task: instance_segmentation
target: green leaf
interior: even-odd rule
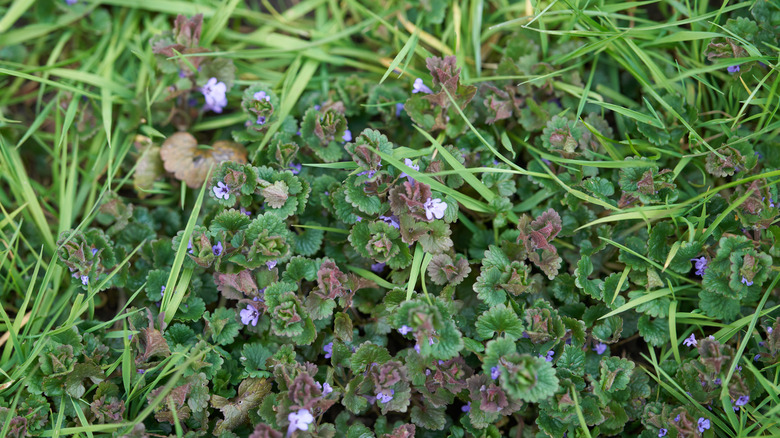
[[[390,360],[391,356],[385,347],[373,344],[369,342],[365,342],[359,346],[351,358],[350,362],[350,366],[353,372],[363,372],[367,366],[373,363],[376,363],[380,365]]]
[[[504,334],[510,338],[515,339],[522,337],[523,331],[523,325],[519,318],[512,309],[507,307],[503,304],[491,308],[480,316],[476,324],[477,333],[482,340],[491,339],[496,333],[499,337]]]
[[[212,311],[214,313],[206,312],[204,318],[208,325],[207,331],[211,336],[214,342],[220,345],[229,345],[239,333],[241,325],[237,320],[236,310],[220,307]]]
[[[669,324],[667,318],[655,318],[651,319],[648,315],[643,315],[639,318],[637,326],[639,333],[649,344],[658,347],[665,345],[669,342]]]
[[[258,342],[255,343],[245,344],[242,350],[242,357],[241,361],[248,376],[256,378],[266,377],[270,377],[271,373],[267,371],[266,360],[273,356],[273,351],[269,348]]]

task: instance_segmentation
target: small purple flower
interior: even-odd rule
[[[491,367],[491,379],[496,380],[500,376],[501,372],[499,367],[498,366],[495,366]]]
[[[310,412],[306,409],[301,409],[294,413],[292,411],[288,416],[288,421],[290,422],[287,433],[288,438],[291,434],[298,430],[305,431],[309,430],[309,426],[314,420],[314,418]]]
[[[358,222],[362,222],[362,217],[358,216],[357,215],[356,223]]]
[[[222,254],[223,250],[223,246],[221,242],[217,242],[217,244],[213,246],[212,247],[213,254],[216,256],[220,256]]]
[[[698,430],[701,434],[702,433],[706,430],[710,429],[710,420],[702,417],[701,416],[698,420]]]
[[[400,223],[399,219],[396,215],[392,215],[390,216],[379,216],[379,219],[389,224],[395,228],[400,230]]]
[[[691,261],[695,262],[695,267],[696,271],[695,274],[700,276],[703,277],[705,270],[706,270],[708,261],[707,260],[703,255],[702,257],[698,258],[691,259]]]
[[[398,330],[399,333],[405,336],[413,330],[412,328],[406,325],[402,325]]]
[[[240,310],[240,316],[241,322],[245,325],[249,325],[256,326],[258,322],[259,318],[259,313],[257,309],[251,305],[247,305],[246,309]]]
[[[360,176],[367,175],[369,179],[374,177],[375,173],[376,175],[376,170],[375,170],[371,169],[373,170],[368,170],[358,173],[357,176]],[[368,181],[365,182],[368,183]]]
[[[761,354],[756,354],[753,359],[753,360],[757,362],[758,361],[760,360],[761,356]]]
[[[334,391],[333,390],[332,386],[329,383],[325,382],[326,383],[322,384],[322,395],[325,396],[326,396]]]
[[[734,367],[735,371],[742,371],[742,367],[738,365],[737,365]]]
[[[380,263],[375,263],[371,265],[371,271],[378,274],[382,272],[386,266],[386,263],[382,262],[378,262]]]
[[[660,438],[664,437],[667,435],[668,431],[666,428],[662,428],[659,430],[658,437]]]
[[[423,206],[425,210],[426,218],[430,221],[434,218],[438,219],[442,219],[444,216],[447,206],[448,205],[438,198],[433,199],[429,197]]]
[[[319,111],[321,109],[321,105],[318,105],[316,104],[312,107],[317,111]]]
[[[714,379],[713,383],[718,386],[722,384],[722,380],[719,378],[715,378],[717,379]]]
[[[277,262],[276,260],[273,260],[266,262],[266,265],[269,270],[270,270],[277,266]]]
[[[67,5],[71,6],[75,5],[78,1],[79,0],[65,0]]]
[[[694,347],[698,345],[698,343],[696,339],[694,334],[691,334],[688,338],[684,339],[683,344],[686,346],[690,347]]]
[[[130,340],[131,342],[132,338],[132,334],[131,334],[129,335],[128,336],[128,340]]]
[[[137,374],[139,374],[143,375],[145,372],[145,370],[143,369],[137,369]]]
[[[748,280],[746,277],[742,276],[741,283],[746,285],[747,286],[751,286],[754,284],[753,281]]]
[[[727,69],[728,73],[732,74],[737,73],[741,70],[740,69],[739,65],[734,65],[732,66],[728,66]]]
[[[247,210],[243,207],[240,207],[240,212],[243,213],[248,216],[251,216],[251,212]]]
[[[292,173],[295,175],[299,174],[302,169],[302,165],[301,164],[291,163],[289,167],[290,168]]]
[[[602,343],[597,343],[595,347],[592,350],[596,352],[599,355],[601,355],[606,352],[608,348],[606,344]]]
[[[265,116],[258,116],[256,123],[258,125],[263,125],[265,124],[267,119],[266,118]]]
[[[412,93],[417,93],[422,92],[427,94],[431,94],[432,90],[424,84],[422,78],[418,78],[414,80],[413,86]]]
[[[350,130],[348,128],[344,133],[342,137],[342,138],[344,141],[345,142],[351,142],[353,138]]]
[[[417,171],[419,171],[419,165],[414,164],[410,159],[406,158],[404,160],[404,164],[409,167]],[[404,172],[403,172],[399,175],[399,179],[400,178],[406,177],[408,181],[409,182],[413,184],[415,182],[413,178]]]
[[[87,275],[83,275],[79,277],[81,281],[84,286],[87,286],[89,282],[89,278]]]
[[[324,357],[327,359],[332,358],[333,342],[331,342],[329,343],[324,345],[323,347],[323,351],[326,353]]]
[[[471,404],[470,400],[467,404],[461,407],[461,411],[465,413],[470,412],[471,408]]]
[[[748,395],[743,395],[738,398],[734,404],[737,406],[743,406],[747,404],[749,402],[750,398]]]
[[[92,248],[91,251],[92,255],[95,256],[97,254],[98,250],[97,248]]]
[[[381,403],[386,403],[390,402],[393,398],[394,392],[395,391],[391,389],[389,394],[387,390],[378,392],[376,396],[377,401]]]
[[[188,250],[189,254],[193,254],[192,240],[190,239],[188,243]]]
[[[217,198],[217,199],[221,199],[225,200],[229,199],[230,194],[230,190],[228,186],[222,181],[218,181],[216,186],[212,187],[213,192]]]
[[[418,343],[414,345],[413,349],[419,354],[421,354],[421,351],[419,343]]]
[[[207,111],[210,110],[217,113],[221,113],[224,107],[226,107],[228,103],[226,96],[227,87],[225,83],[218,81],[216,77],[212,77],[208,81],[201,89],[201,91],[204,96],[206,102],[203,108]]]
[[[679,414],[674,418],[674,422],[679,422],[680,420],[680,416]]]
[[[396,103],[396,109],[395,113],[396,117],[400,117],[401,113],[404,108],[404,103]]]
[[[768,334],[772,334],[773,332],[773,328],[771,327],[767,327],[766,331]]]
[[[254,92],[253,98],[258,101],[262,101],[265,100],[266,102],[270,102],[270,96],[267,95],[265,91],[260,91],[255,93]]]
[[[540,354],[539,357],[545,359],[546,362],[552,362],[553,360],[554,352],[555,351],[551,350],[547,352],[546,356]]]

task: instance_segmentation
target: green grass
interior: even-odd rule
[[[44,2],[16,0],[0,2],[0,75],[0,259],[0,334],[4,334],[0,364],[0,398],[13,401],[37,362],[43,339],[70,329],[105,306],[106,294],[80,292],[56,260],[60,232],[87,228],[97,220],[100,201],[113,191],[134,198],[132,175],[122,163],[133,163],[132,145],[137,133],[157,137],[163,120],[153,118],[150,108],[163,96],[148,39],[169,25],[180,11],[205,14],[202,45],[220,47],[210,55],[231,58],[237,67],[237,84],[268,81],[281,98],[281,118],[292,112],[305,92],[328,90],[333,79],[352,72],[381,82],[410,81],[425,74],[424,57],[455,53],[466,83],[478,84],[500,77],[492,60],[504,50],[493,38],[522,28],[535,33],[542,52],[574,38],[583,44],[567,56],[547,59],[553,70],[543,76],[511,78],[520,83],[545,83],[578,99],[579,106],[567,110],[579,116],[591,111],[619,114],[618,126],[634,121],[660,127],[671,123],[685,130],[686,143],[662,148],[641,139],[602,140],[610,154],[586,165],[614,169],[632,165],[623,156],[635,153],[653,160],[669,155],[680,159],[675,175],[694,166],[689,159],[713,150],[709,142],[745,123],[757,127],[736,141],[776,141],[779,130],[776,63],[745,42],[750,57],[773,68],[741,101],[715,86],[712,78],[726,78],[725,63],[707,63],[704,53],[708,39],[728,34],[722,25],[727,14],[749,7],[751,2],[724,2],[720,10],[706,12],[706,2],[589,2],[583,1],[527,2],[535,15],[525,17],[526,2],[462,0],[454,2],[443,22],[433,33],[398,17],[406,3],[396,1],[379,10],[355,0],[305,0],[276,11],[251,9],[242,1],[109,0],[69,7],[58,1],[56,14],[46,14]],[[632,220],[644,227],[666,217],[687,222],[688,239],[704,239],[748,197],[739,198],[706,231],[700,218],[686,216],[714,195],[755,179],[778,180],[779,170],[712,187],[692,198],[655,207],[619,208],[568,185],[544,165],[544,174],[519,165],[505,152],[522,152],[566,166],[586,163],[548,154],[511,132],[501,135],[502,146],[490,147],[497,159],[510,165],[513,174],[551,180],[576,197],[610,211],[579,228]],[[772,396],[770,411],[731,414],[725,387],[722,401],[729,416],[713,425],[719,437],[778,436],[778,373],[772,381],[742,357],[747,333],[752,333],[778,278],[774,278],[754,316],[720,327],[720,340],[736,338],[741,346],[732,363],[742,363]],[[131,388],[132,363],[127,341],[122,362],[113,367],[124,378],[129,421],[117,424],[64,427],[43,436],[94,436],[126,431],[149,416],[199,353],[172,356],[159,365],[167,379],[162,393],[146,405],[146,397],[158,382]],[[681,387],[658,364],[668,356],[680,363],[679,343],[690,333],[719,324],[698,313],[678,313],[678,303],[696,296],[692,288],[664,289],[627,302],[604,317],[620,313],[660,297],[671,296],[670,316],[671,348],[649,349],[647,374],[682,403],[690,403]],[[410,148],[436,150],[467,182],[469,194],[456,191],[401,164],[406,156],[381,154],[383,160],[448,195],[472,211],[487,213],[496,194],[478,178],[490,168],[465,169],[442,145],[444,141],[420,130],[426,142]],[[201,219],[199,215],[205,191],[180,191],[174,184],[157,181],[151,192],[156,196],[134,202],[180,208],[187,218],[185,237]],[[183,267],[186,238],[181,243],[166,289],[176,293],[163,301],[166,323],[172,319],[185,293],[192,270]],[[194,132],[213,132],[216,138],[245,119],[241,113],[205,117],[193,126]],[[667,96],[672,93],[708,114],[688,122]],[[567,83],[567,70],[555,67],[574,60],[585,68],[584,86]],[[618,74],[630,75],[647,94],[640,102],[620,86]],[[411,295],[424,264],[423,251],[417,246],[406,292]],[[107,321],[107,327],[126,328],[131,295]],[[631,14],[641,5],[658,8],[663,20],[652,20]],[[262,152],[279,124],[261,142],[250,146],[250,159]],[[543,199],[542,195],[510,213],[511,220]],[[372,273],[355,267],[354,273],[372,279]],[[692,194],[694,180],[679,183]],[[761,109],[759,116],[746,116],[753,107]],[[85,120],[93,125],[84,131],[78,125]],[[63,423],[62,417],[52,419],[54,427]],[[383,47],[380,54],[369,47]]]

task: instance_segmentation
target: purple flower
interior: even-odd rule
[[[291,412],[288,416],[288,420],[290,424],[288,428],[287,435],[288,437],[292,435],[296,430],[306,431],[309,429],[309,425],[314,421],[314,418],[310,412],[306,409],[301,409],[294,413]]]
[[[691,259],[691,261],[695,262],[695,266],[696,270],[695,274],[703,277],[705,270],[706,270],[708,261],[707,260],[703,255],[702,257],[698,258]]]
[[[97,248],[92,248],[91,251],[92,255],[95,256],[97,254],[98,250]]]
[[[276,260],[272,260],[267,262],[266,263],[267,268],[270,270],[277,266],[277,262]]]
[[[256,326],[259,319],[259,313],[257,309],[250,305],[247,305],[246,309],[240,311],[240,315],[241,321],[244,325],[249,325]]]
[[[217,242],[217,244],[213,246],[212,247],[213,254],[216,256],[220,256],[222,254],[223,250],[223,246],[221,242]]]
[[[145,372],[145,370],[143,369],[137,369],[137,374],[144,374]]]
[[[389,216],[379,216],[379,219],[389,224],[395,228],[398,229],[400,228],[400,223],[399,219],[396,215],[393,215]]]
[[[756,361],[757,361],[761,358],[761,354],[757,354],[755,355],[753,360]]]
[[[192,240],[190,239],[188,243],[188,250],[189,254],[193,254]]]
[[[332,386],[329,383],[325,382],[326,383],[322,384],[322,395],[325,396],[326,396],[334,391],[333,390]]]
[[[226,200],[229,199],[230,190],[228,186],[222,181],[218,181],[216,186],[212,187],[213,192],[218,199],[222,199]]]
[[[729,66],[728,65],[727,70],[731,75],[740,71],[740,69],[739,65],[732,65],[734,66]]]
[[[270,102],[270,96],[267,95],[265,91],[260,91],[255,93],[254,92],[253,98],[258,101],[266,100],[264,101],[269,102]]]
[[[602,343],[597,343],[595,347],[592,350],[596,352],[598,355],[602,355],[608,348],[606,344]]]
[[[743,395],[738,398],[734,404],[737,406],[742,406],[746,405],[749,401],[750,399],[748,395]]]
[[[376,172],[376,170],[367,170],[357,174],[357,176],[367,175],[369,179],[370,178],[373,178]],[[368,182],[367,180],[366,183]]]
[[[67,5],[71,6],[75,5],[78,1],[79,0],[65,0],[67,4]]]
[[[243,207],[240,207],[240,212],[243,213],[248,216],[251,216],[251,212],[247,210]]]
[[[342,138],[344,141],[345,142],[351,142],[353,138],[351,132],[348,128],[344,133],[342,137]]]
[[[753,285],[753,281],[748,280],[746,277],[742,276],[741,283],[746,285],[747,286],[751,286]]]
[[[772,334],[773,330],[773,328],[772,327],[768,327],[767,326],[766,331],[768,334]]]
[[[413,330],[412,328],[406,325],[402,325],[398,330],[399,333],[405,336]]]
[[[204,110],[210,110],[220,114],[227,103],[226,93],[227,89],[226,84],[218,81],[216,77],[212,77],[208,81],[201,89],[202,94],[204,95],[205,101]]]
[[[402,103],[396,103],[396,109],[395,113],[396,117],[400,117],[401,113],[404,108],[404,104]]]
[[[551,350],[547,352],[546,356],[540,354],[539,357],[545,359],[547,363],[548,362],[552,362],[553,360],[554,352],[555,351]]]
[[[658,436],[660,438],[665,437],[667,435],[668,431],[667,429],[663,428],[662,427],[659,431]]]
[[[432,199],[428,198],[423,206],[425,210],[426,217],[429,221],[434,218],[439,219],[443,219],[447,206],[448,205],[438,198]]]
[[[323,350],[326,353],[324,357],[327,359],[332,357],[333,343],[334,342],[329,342],[331,343],[326,344],[323,346]]]
[[[685,346],[694,347],[698,345],[697,341],[694,334],[691,334],[688,338],[684,339],[683,343]]]
[[[422,78],[418,78],[414,80],[413,86],[412,93],[416,93],[421,92],[428,94],[432,94],[432,90],[424,84]]]
[[[501,372],[499,367],[498,366],[495,366],[491,367],[491,379],[496,380],[500,376]]]
[[[417,344],[414,345],[413,349],[419,354],[421,354],[420,346],[418,342]]]
[[[404,164],[409,167],[417,171],[419,171],[419,165],[414,164],[410,159],[406,158],[404,160]],[[406,177],[409,182],[413,184],[414,183],[414,179],[410,176],[404,172],[403,172],[399,175],[399,179],[400,178]]]
[[[301,164],[291,163],[289,167],[290,168],[292,173],[295,175],[299,174],[302,169],[302,165]]]
[[[265,124],[266,120],[266,117],[264,116],[258,116],[256,123],[257,125],[261,125]]]
[[[380,262],[371,265],[371,269],[374,273],[378,273],[377,274],[382,272],[386,266],[386,263],[382,262]]]
[[[734,369],[736,370],[734,371],[742,371],[742,367],[738,365],[736,365]]]
[[[714,384],[719,386],[720,384],[721,386],[722,380],[719,378],[715,378],[713,382]]]
[[[387,390],[378,392],[376,396],[377,401],[383,403],[387,403],[389,402],[393,399],[394,391],[392,388],[388,394]]]
[[[362,222],[362,217],[358,216],[357,215],[356,223],[358,222]]]
[[[680,416],[679,414],[674,418],[674,422],[679,422],[680,420]]]
[[[83,275],[79,277],[81,281],[84,286],[87,286],[89,281],[89,277],[87,275]]]
[[[698,430],[701,434],[702,433],[706,430],[710,429],[710,420],[702,417],[701,416],[698,420]]]
[[[461,411],[465,413],[470,412],[471,408],[471,404],[470,400],[467,404],[461,407]]]

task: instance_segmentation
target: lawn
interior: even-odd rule
[[[779,92],[780,4],[776,1],[445,0],[0,0],[0,437],[312,437],[780,437],[780,140]]]

